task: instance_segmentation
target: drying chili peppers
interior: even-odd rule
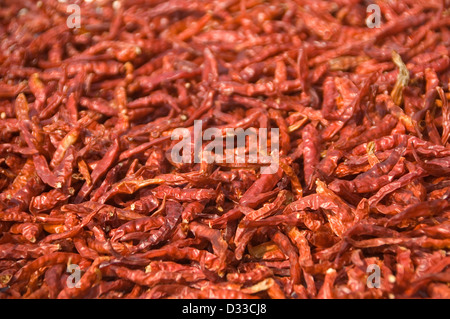
[[[450,298],[450,57],[450,1],[267,0],[168,0],[41,1],[3,0],[0,4],[0,298]],[[186,139],[191,148],[180,163],[171,156],[177,148],[176,132],[201,133],[214,127],[222,138],[228,136],[228,128],[271,132],[265,139],[269,146],[279,145],[278,169],[263,175],[264,161],[208,161],[195,150],[207,150],[207,140]],[[370,3],[380,8],[379,26],[368,25]],[[248,155],[251,147],[232,147],[231,153]]]

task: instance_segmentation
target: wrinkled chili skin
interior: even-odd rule
[[[231,299],[238,298],[311,299],[350,298],[450,298],[449,278],[450,264],[450,85],[450,1],[376,1],[381,13],[379,29],[367,25],[369,1],[305,0],[203,1],[199,0],[141,1],[74,1],[81,11],[80,27],[71,26],[69,1],[2,0],[0,8],[0,298],[60,299],[161,298]],[[265,163],[233,160],[209,162],[197,153],[211,141],[188,139],[190,161],[176,162],[171,154],[179,141],[171,137],[179,127],[193,133],[200,119],[202,133],[213,127],[226,138],[230,129],[254,129],[259,139],[266,129],[268,146],[279,145],[276,170],[263,175]],[[373,267],[380,269],[380,288],[370,288],[366,281]],[[82,274],[77,289],[68,284],[74,268]],[[233,145],[229,155],[243,151]]]

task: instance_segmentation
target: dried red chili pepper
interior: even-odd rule
[[[0,60],[0,298],[430,298],[449,297],[448,276],[450,238],[448,197],[450,193],[449,33],[448,0],[429,4],[416,0],[393,3],[380,2],[381,28],[367,27],[365,1],[200,1],[109,1],[82,3],[81,29],[67,27],[67,4],[44,0],[38,5],[26,0],[4,0],[0,5],[0,30],[4,30]],[[255,129],[258,139],[264,130],[279,129],[279,143],[272,132],[266,136],[268,146],[279,145],[278,170],[262,175],[263,160],[252,163],[206,161],[179,164],[171,157],[177,141],[170,139],[177,128],[184,128],[192,134],[198,120],[202,120],[200,142],[191,138],[188,145],[206,149],[203,133],[213,127],[225,138],[229,129]],[[67,287],[67,264],[76,264],[82,270],[81,289]],[[380,289],[367,287],[367,268],[376,265],[381,268]],[[249,135],[243,152],[250,154]],[[241,154],[234,144],[228,154]],[[193,160],[198,148],[188,152]]]

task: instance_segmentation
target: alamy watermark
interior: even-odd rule
[[[370,274],[367,279],[366,283],[368,288],[380,288],[381,286],[381,271],[379,266],[375,264],[369,264],[366,270],[366,273]]]
[[[380,28],[381,26],[381,10],[378,4],[371,4],[367,7],[366,11],[367,13],[371,13],[366,19],[366,23],[367,27],[372,28]]]
[[[69,4],[66,9],[67,13],[71,13],[70,14],[67,19],[66,22],[68,28],[81,28],[81,10],[79,5],[75,4]]]
[[[267,128],[259,128],[258,130],[252,127],[247,129],[237,128],[218,128],[214,127],[203,130],[202,128],[203,124],[201,120],[195,120],[193,128],[193,136],[190,129],[184,128],[178,128],[173,131],[171,135],[171,140],[181,140],[171,149],[171,158],[174,163],[200,163],[204,162],[208,163],[249,164],[256,164],[261,165],[261,174],[273,174],[278,171],[279,149],[279,128],[270,128],[270,150],[268,149],[269,131]],[[204,146],[203,141],[211,141]]]
[[[67,267],[67,272],[71,274],[67,277],[66,283],[68,288],[80,288],[81,286],[80,282],[81,276],[81,271],[80,267],[76,264],[68,264]]]

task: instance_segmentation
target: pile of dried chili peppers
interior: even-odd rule
[[[2,0],[0,10],[0,298],[450,298],[450,105],[450,9],[449,0],[360,1],[356,0],[215,0],[122,0],[61,1]],[[260,174],[261,163],[175,163],[169,155],[176,142],[170,135],[177,128],[192,128],[195,120],[202,120],[203,128],[279,128],[280,141],[279,170],[273,174]],[[381,12],[379,28],[367,26],[368,5],[376,4]],[[378,268],[379,285],[368,284]]]

